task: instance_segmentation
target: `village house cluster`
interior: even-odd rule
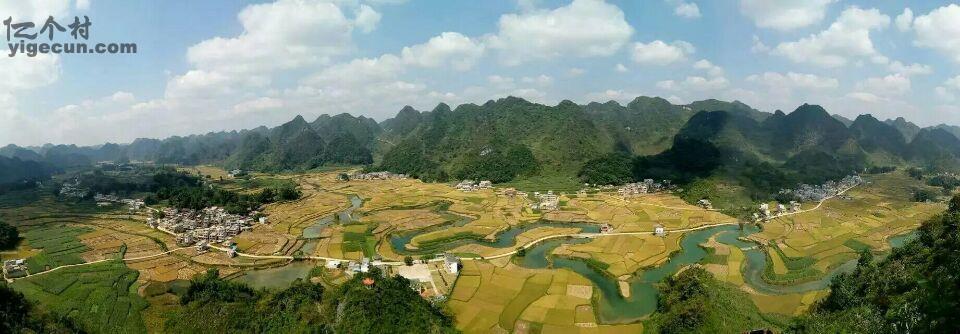
[[[152,218],[146,223],[150,226],[176,235],[177,243],[182,246],[201,244],[201,248],[208,243],[228,243],[230,239],[242,232],[252,228],[254,221],[253,217],[227,213],[222,207],[209,207],[201,210],[165,208],[160,218]],[[260,219],[260,223],[265,223],[267,219]]]
[[[781,197],[786,196],[801,202],[818,202],[830,197],[836,195],[845,190],[864,182],[862,178],[858,175],[851,175],[843,178],[839,181],[830,180],[821,185],[813,185],[803,184],[799,185],[797,189],[784,189],[779,192]]]
[[[95,202],[96,200],[98,206],[108,206],[114,203],[120,203],[128,206],[130,211],[137,211],[142,209],[146,205],[142,199],[132,199],[126,198],[122,199],[115,195],[106,195],[98,193],[94,197]]]
[[[545,193],[534,192],[534,196],[538,201],[534,203],[530,206],[533,210],[548,211],[553,211],[559,209],[559,196],[551,190]]]
[[[79,178],[74,178],[73,182],[64,182],[61,187],[59,194],[64,197],[71,198],[82,198],[86,196],[90,191],[89,189],[80,186],[80,182]]]
[[[462,181],[456,185],[456,189],[466,192],[475,191],[483,189],[490,189],[494,187],[491,181],[485,180],[477,182],[468,179]]]
[[[697,204],[702,208],[709,210],[712,210],[713,208],[711,201],[710,201],[707,199],[700,199]]]
[[[767,221],[785,214],[799,212],[801,209],[800,202],[796,201],[789,201],[789,207],[780,203],[776,203],[772,206],[768,203],[761,203],[758,208],[758,211],[753,214],[753,218],[755,222]]]
[[[653,193],[665,190],[670,188],[671,184],[670,180],[664,180],[661,182],[657,182],[652,179],[646,179],[641,182],[630,183],[620,186],[617,191],[619,196],[626,198],[648,193]]]
[[[408,178],[408,175],[404,174],[399,174],[385,171],[377,172],[364,173],[357,171],[348,175],[349,180],[403,180]]]
[[[15,278],[22,277],[27,275],[27,267],[24,259],[14,259],[10,260],[4,261],[3,266],[3,273],[4,277],[9,278]]]
[[[240,177],[247,175],[248,174],[244,171],[240,169],[235,169],[228,172],[228,176],[233,178]]]

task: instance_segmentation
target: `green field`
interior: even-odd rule
[[[86,266],[66,268],[42,275],[19,280],[10,285],[15,289],[21,292],[29,299],[39,302],[57,313],[73,319],[92,332],[115,333],[142,333],[146,331],[140,312],[148,306],[147,302],[136,294],[136,283],[139,273],[126,267],[123,263],[111,261]]]
[[[50,224],[42,227],[32,228],[24,232],[22,236],[31,247],[43,250],[39,255],[26,259],[30,273],[35,273],[63,265],[83,263],[80,254],[90,249],[78,239],[79,235],[94,231],[90,228],[79,226],[71,226],[64,224]]]

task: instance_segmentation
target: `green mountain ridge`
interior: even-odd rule
[[[788,114],[762,112],[738,101],[703,100],[680,106],[661,98],[640,96],[625,105],[612,101],[580,105],[566,100],[552,107],[509,96],[481,104],[465,104],[452,108],[444,103],[426,112],[405,106],[394,117],[378,123],[372,119],[348,114],[322,115],[310,123],[300,116],[277,127],[170,137],[162,140],[140,138],[129,144],[108,144],[96,146],[47,145],[27,149],[9,145],[0,149],[0,155],[44,162],[56,168],[70,168],[105,161],[139,160],[181,164],[217,164],[225,167],[267,171],[299,171],[327,165],[367,165],[369,170],[386,170],[410,174],[430,181],[464,178],[487,178],[502,182],[539,175],[575,178],[586,163],[616,153],[632,156],[661,156],[665,159],[646,159],[647,168],[676,169],[688,175],[680,179],[702,178],[712,173],[697,169],[721,166],[786,167],[785,173],[807,173],[812,167],[819,174],[851,173],[869,166],[898,166],[907,164],[944,170],[960,168],[960,141],[949,126],[921,128],[903,119],[881,121],[864,114],[852,121],[831,114],[819,106],[805,104]],[[726,161],[687,161],[683,150],[718,156]]]

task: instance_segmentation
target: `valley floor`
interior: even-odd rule
[[[176,291],[195,275],[215,267],[226,277],[269,289],[284,286],[330,261],[359,261],[367,256],[392,272],[420,278],[428,295],[445,295],[461,329],[466,332],[637,333],[656,307],[657,283],[691,265],[702,266],[717,278],[747,293],[760,312],[787,316],[800,313],[825,294],[831,276],[850,268],[863,248],[882,253],[932,215],[945,209],[942,204],[910,202],[908,190],[919,182],[899,173],[868,176],[865,183],[825,202],[804,204],[803,211],[756,226],[741,228],[735,218],[688,204],[672,194],[649,194],[625,198],[610,190],[561,193],[559,210],[544,212],[531,209],[532,198],[509,195],[496,188],[463,193],[449,185],[403,179],[338,181],[336,171],[288,175],[258,175],[245,184],[224,183],[240,191],[251,191],[269,182],[295,182],[304,195],[297,201],[269,204],[264,211],[270,221],[236,237],[240,257],[230,258],[221,248],[201,253],[192,247],[176,247],[173,236],[145,225],[148,213],[65,203],[42,191],[0,195],[0,219],[17,225],[25,239],[17,250],[0,254],[3,259],[26,258],[30,276],[12,282],[12,287],[64,314],[78,311],[98,331],[155,332],[162,330],[162,314],[176,305]],[[332,286],[349,277],[343,270],[333,269],[311,279]],[[459,274],[451,274],[438,254],[454,254],[463,261]],[[407,257],[431,261],[408,268],[404,263]],[[206,167],[196,171],[222,176],[222,170]],[[662,237],[652,234],[658,223],[667,231]]]

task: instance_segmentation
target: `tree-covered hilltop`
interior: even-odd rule
[[[863,253],[854,273],[840,275],[832,281],[830,294],[813,306],[809,313],[799,318],[791,328],[792,333],[960,333],[960,243],[960,195],[951,200],[949,208],[946,212],[923,223],[918,232],[919,236],[901,247],[895,248],[890,255],[878,261],[874,261],[871,253]]]
[[[384,137],[392,143],[385,151],[382,161],[371,169],[404,173],[428,180],[440,180],[470,178],[484,178],[502,182],[534,174],[562,175],[576,177],[583,164],[613,153],[630,155],[659,153],[671,147],[671,139],[695,112],[693,108],[711,106],[727,106],[736,113],[761,118],[762,113],[738,102],[725,102],[713,100],[695,102],[689,105],[675,105],[662,98],[650,97],[638,97],[625,106],[613,101],[580,105],[566,100],[552,107],[513,97],[508,97],[479,105],[465,104],[453,109],[443,103],[429,112],[421,112],[409,107],[402,109],[395,118],[383,121]],[[487,157],[482,156],[487,152],[504,153]]]
[[[599,155],[612,148],[612,141],[592,123],[582,107],[568,101],[552,107],[531,103],[521,99],[512,97],[489,102],[483,105],[464,104],[452,110],[446,105],[442,104],[430,112],[423,114],[421,123],[394,147],[385,153],[383,160],[375,169],[404,173],[429,180],[445,180],[454,174],[483,176],[490,175],[502,176],[500,181],[508,181],[521,174],[536,170],[560,170],[575,171],[582,162]],[[498,169],[490,170],[491,165],[502,165]],[[519,159],[509,163],[504,159]]]
[[[7,191],[27,187],[32,187],[36,181],[44,181],[49,179],[56,169],[48,164],[41,161],[28,160],[24,160],[19,157],[8,158],[4,156],[0,156],[0,194]]]
[[[818,184],[853,174],[895,166],[922,166],[931,171],[960,170],[960,140],[943,129],[921,129],[909,145],[894,126],[863,114],[847,127],[819,106],[803,105],[788,114],[779,111],[761,120],[745,111],[701,111],[693,115],[674,136],[670,148],[659,154],[633,156],[629,170],[623,154],[606,155],[586,162],[578,173],[583,182],[598,184],[617,184],[646,179],[669,179],[686,190],[680,195],[691,202],[707,197],[717,206],[723,208],[743,206],[747,202],[772,199],[782,188],[791,188],[801,183]]]
[[[792,112],[764,113],[738,101],[703,100],[680,106],[658,97],[640,97],[624,105],[614,101],[581,105],[566,100],[550,107],[511,96],[478,104],[464,104],[454,108],[442,103],[427,112],[405,106],[392,118],[379,123],[369,118],[347,114],[321,115],[311,123],[299,116],[272,129],[264,126],[248,130],[211,133],[163,139],[138,139],[129,144],[107,144],[96,146],[53,145],[25,148],[9,145],[0,149],[0,155],[64,169],[86,166],[98,161],[142,160],[181,164],[216,164],[224,167],[272,172],[301,171],[329,165],[365,165],[368,170],[383,170],[407,174],[429,181],[475,178],[504,182],[541,177],[577,178],[590,183],[621,182],[643,178],[684,179],[700,189],[716,185],[741,187],[751,196],[767,196],[773,188],[798,182],[813,182],[874,167],[919,166],[934,171],[960,171],[960,127],[943,125],[921,128],[903,119],[881,121],[867,114],[852,120],[834,115],[817,105],[804,104]],[[614,175],[596,168],[615,153],[637,158],[631,172]],[[703,159],[688,153],[717,153]]]
[[[756,329],[779,329],[785,327],[788,317],[761,313],[747,293],[739,290],[736,286],[716,280],[711,273],[699,267],[691,267],[666,280],[661,284],[657,304],[657,311],[644,323],[646,332],[667,334],[674,333],[741,333]]]
[[[190,286],[180,299],[181,306],[166,318],[164,331],[171,333],[417,333],[456,333],[452,319],[440,306],[431,304],[412,289],[409,281],[399,276],[381,277],[379,269],[373,269],[369,273],[356,275],[336,289],[326,290],[321,285],[299,281],[281,291],[254,290],[244,284],[223,280],[214,269],[193,279]]]

